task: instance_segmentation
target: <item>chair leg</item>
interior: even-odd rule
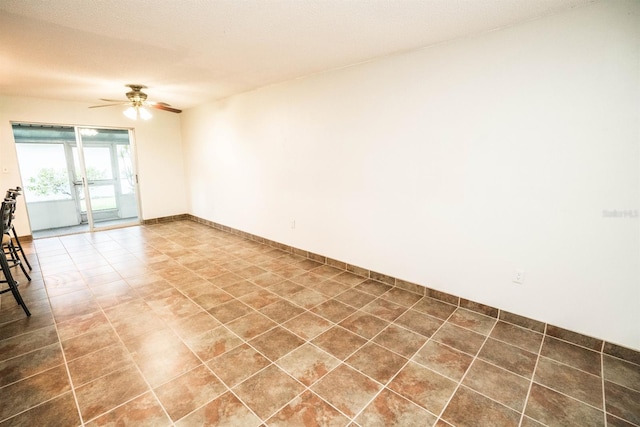
[[[12,242],[8,244],[9,252],[11,257],[11,261],[14,265],[19,265],[21,269],[26,277],[28,281],[31,281],[31,278],[20,259],[15,246]]]
[[[10,268],[6,258],[2,252],[0,255],[0,266],[4,274],[7,283],[17,303],[22,307],[24,311],[27,316],[32,316],[29,310],[21,296],[18,289],[18,283],[14,280],[10,270]]]
[[[26,264],[29,270],[32,270],[32,267],[29,262],[20,242],[17,234],[13,226],[11,227],[12,231],[13,237],[18,246],[18,250],[22,255],[23,260]]]

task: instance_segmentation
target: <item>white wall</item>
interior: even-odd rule
[[[185,191],[185,178],[179,116],[163,112],[154,113],[153,119],[147,122],[128,120],[119,108],[88,109],[88,104],[20,97],[12,97],[0,96],[0,192],[20,184],[20,177],[11,123],[18,122],[134,128],[141,199],[142,218],[146,219],[187,213],[187,197]],[[23,198],[19,198],[20,203],[14,224],[20,234],[30,234],[30,230]]]
[[[618,0],[598,3],[560,15],[394,57],[272,86],[187,111],[182,120],[191,214],[350,263],[640,350],[640,227],[638,218],[603,218],[603,210],[638,210],[640,203],[640,2]],[[525,270],[525,284],[516,286],[511,281],[515,269]]]

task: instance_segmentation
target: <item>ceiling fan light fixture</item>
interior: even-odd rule
[[[144,107],[139,107],[138,110],[139,117],[143,119],[144,120],[148,120],[152,118],[152,114],[149,111],[149,110]]]
[[[152,118],[152,115],[146,108],[138,106],[129,106],[123,113],[126,117],[132,120],[137,120],[139,117],[143,120],[148,120]]]

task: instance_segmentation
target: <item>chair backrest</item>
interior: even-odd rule
[[[0,236],[6,234],[10,228],[14,210],[15,204],[15,200],[8,199],[3,201],[0,211],[1,220],[0,223]]]
[[[21,195],[22,188],[18,186],[14,189],[11,188],[6,191],[5,199],[9,199],[16,200],[17,196]]]

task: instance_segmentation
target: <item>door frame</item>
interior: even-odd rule
[[[74,128],[75,142],[63,142],[66,164],[69,180],[69,184],[73,201],[77,207],[76,212],[78,224],[82,225],[82,215],[79,198],[80,190],[84,194],[87,211],[87,226],[91,232],[125,227],[142,223],[142,202],[138,174],[138,159],[134,128],[107,126],[40,123],[23,121],[10,121],[11,125],[28,125],[36,127],[51,127]],[[89,185],[86,173],[84,153],[84,146],[90,146],[94,144],[83,143],[82,136],[79,132],[83,129],[110,130],[127,131],[129,151],[133,179],[134,197],[138,219],[126,223],[96,227],[91,206]],[[76,171],[73,150],[76,146],[78,153],[78,161],[81,171]],[[110,163],[114,173],[119,173],[113,159],[113,147],[110,151]],[[31,229],[31,221],[28,206],[28,202],[25,198],[27,216]],[[82,189],[77,189],[75,177],[80,177]],[[117,181],[114,185],[114,190],[119,194],[121,190],[117,188]],[[12,133],[15,145],[20,144],[20,140],[16,142],[15,134]],[[22,187],[24,188],[23,178],[20,172],[20,179]],[[17,155],[18,169],[20,169],[20,159]],[[110,146],[115,147],[115,144]]]

